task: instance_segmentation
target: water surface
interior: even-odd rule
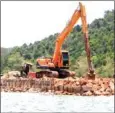
[[[6,93],[2,92],[1,95],[1,112],[114,112],[114,96],[81,96],[63,95],[55,95],[51,94],[37,93]]]

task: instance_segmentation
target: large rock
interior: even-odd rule
[[[110,82],[109,85],[112,91],[114,91],[114,88],[115,86],[113,82]]]
[[[80,93],[82,88],[81,87],[80,85],[74,87],[74,92],[75,94]]]
[[[86,80],[83,78],[81,78],[79,82],[80,82],[80,85],[86,85],[87,84],[87,80]]]
[[[83,92],[87,92],[92,90],[92,87],[85,85],[83,85],[82,88]]]
[[[82,94],[84,96],[91,96],[92,94],[92,92],[90,91],[88,91]]]
[[[18,77],[21,77],[21,75],[19,71],[11,71],[9,72],[4,74],[1,78],[2,79],[8,79],[6,78],[10,79],[14,79]]]
[[[21,75],[19,71],[12,71],[8,72],[9,77],[15,76],[16,77],[20,77]]]
[[[94,91],[94,95],[98,95],[98,96],[102,94],[100,91]]]

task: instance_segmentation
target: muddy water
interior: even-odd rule
[[[43,93],[6,93],[2,92],[1,95],[1,112],[57,112],[55,111],[60,112],[114,112],[114,96],[85,96],[84,98],[84,96],[62,95],[45,94]]]

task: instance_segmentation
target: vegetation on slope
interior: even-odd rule
[[[5,58],[8,54],[9,54],[12,49],[13,48],[5,48],[1,47],[1,58],[0,62],[1,66],[1,70],[4,69],[5,65],[4,66]]]
[[[113,74],[114,60],[113,62],[114,56],[114,13],[115,11],[113,10],[111,11],[106,11],[104,17],[104,18],[95,19],[89,26],[89,37],[91,49],[92,59],[96,73],[100,74],[100,76],[112,76]],[[45,56],[50,57],[54,54],[53,53],[55,45],[56,38],[58,35],[58,33],[55,34],[50,36],[40,41],[37,41],[33,44],[30,43],[29,45],[25,44],[24,44],[20,47],[14,47],[10,53],[5,57],[4,56],[5,62],[1,65],[2,67],[2,72],[5,72],[9,70],[18,70],[24,61],[28,61],[33,63],[36,64],[35,60],[39,57]],[[82,30],[82,26],[78,26],[80,25],[76,26],[75,26],[71,33],[70,33],[68,37],[65,41],[62,48],[68,50],[70,55],[70,69],[74,71],[76,71],[76,75],[78,76],[82,76],[86,71],[87,73],[87,68],[88,68],[85,50],[84,45],[84,40]]]

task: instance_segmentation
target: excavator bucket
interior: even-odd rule
[[[86,76],[89,78],[87,79],[95,79],[96,73],[93,71],[89,71],[91,72],[88,72]]]

